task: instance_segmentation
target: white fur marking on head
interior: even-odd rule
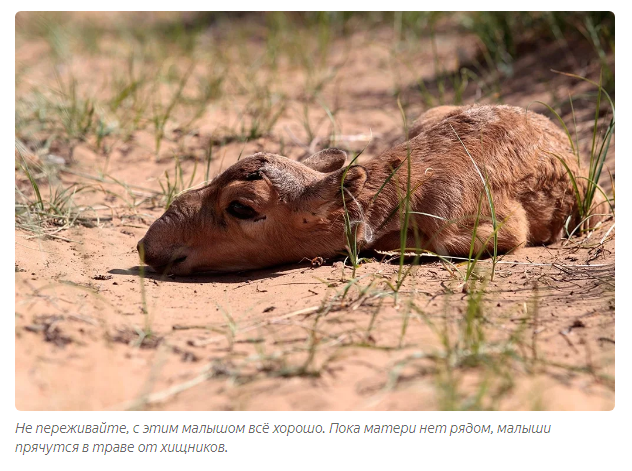
[[[261,171],[267,176],[277,189],[284,199],[292,200],[299,197],[304,192],[305,185],[297,176],[285,169],[279,169],[277,166],[266,164],[261,167]]]

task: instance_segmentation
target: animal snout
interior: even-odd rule
[[[147,241],[147,238],[142,238],[137,244],[137,251],[142,262],[154,268],[166,266],[170,260],[171,254],[166,251],[159,248]]]
[[[143,262],[149,264],[146,260],[147,256],[147,250],[146,243],[144,238],[143,238],[138,241],[136,248],[137,252],[138,252],[139,256]]]
[[[139,240],[136,246],[136,249],[139,255],[139,257],[142,263],[144,263],[148,265],[153,265],[153,264],[149,262],[152,257],[148,257],[148,255],[145,240],[144,238]]]
[[[137,243],[137,250],[142,262],[158,271],[162,271],[165,269],[169,269],[181,264],[187,260],[188,255],[185,251],[185,247],[175,246],[176,245],[165,247],[161,244],[155,245],[148,243],[146,236]]]

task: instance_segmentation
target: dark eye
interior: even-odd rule
[[[258,171],[246,175],[245,179],[248,181],[259,180],[263,179],[262,178],[261,173]]]
[[[258,213],[252,208],[246,205],[240,203],[236,201],[232,201],[228,206],[227,210],[231,215],[240,219],[251,219],[257,216]]]

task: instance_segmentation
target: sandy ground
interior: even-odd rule
[[[55,235],[60,238],[38,238],[16,228],[16,407],[21,410],[91,410],[114,409],[206,410],[424,410],[444,408],[611,410],[614,406],[615,313],[614,309],[615,245],[612,220],[588,239],[581,238],[549,247],[531,247],[501,259],[493,280],[477,283],[485,293],[478,308],[473,304],[476,292],[467,293],[445,265],[431,258],[413,269],[396,297],[386,282],[396,278],[399,266],[385,255],[363,265],[356,271],[360,281],[351,284],[351,270],[335,259],[319,266],[303,263],[266,270],[218,276],[165,277],[139,269],[135,245],[162,210],[152,191],[134,190],[138,205],[131,209],[128,199],[96,191],[77,196],[79,203],[94,207],[92,228],[78,225]],[[413,57],[421,66],[412,74],[403,67],[395,78],[384,67],[390,57],[383,45],[352,35],[350,53],[334,48],[331,61],[340,64],[335,80],[324,88],[323,95],[338,104],[339,145],[355,151],[367,144],[363,137],[372,132],[376,137],[361,158],[371,158],[400,133],[399,111],[393,93],[394,83],[401,84],[411,118],[425,108],[415,91],[415,74],[431,82],[434,71],[431,61]],[[157,159],[153,149],[153,134],[145,130],[136,131],[128,142],[111,141],[107,156],[90,141],[59,146],[54,153],[67,161],[59,175],[63,183],[82,181],[76,173],[96,175],[108,157],[108,174],[130,185],[156,191],[165,171],[173,172],[173,153],[199,157],[222,122],[235,118],[235,103],[214,106],[196,124],[196,132],[182,137],[171,123]],[[577,67],[594,77],[595,62],[582,62],[580,50],[571,55],[552,46],[524,54],[515,64],[514,77],[500,82],[503,102],[525,107],[534,101],[584,92],[589,85],[550,72],[550,65]],[[213,176],[239,157],[263,149],[297,158],[307,151],[292,141],[305,141],[298,119],[302,105],[297,83],[302,83],[304,73],[289,66],[284,71],[288,89],[288,107],[270,135],[244,145],[236,142],[214,146]],[[29,82],[50,78],[41,57],[47,53],[46,45],[27,41],[17,43],[17,59],[29,65]],[[473,54],[468,39],[439,35],[439,54],[448,63],[452,56]],[[591,109],[577,104],[578,128],[583,147],[590,137]],[[83,57],[85,76],[99,67],[112,67],[105,60]],[[470,309],[478,309],[473,333],[468,334],[463,321]],[[473,362],[467,335],[480,337],[481,349]],[[475,102],[478,91],[473,85],[466,90],[465,102]],[[313,147],[327,145],[325,125]],[[310,105],[310,113],[320,119],[325,115],[321,107]],[[183,160],[185,177],[192,173],[193,159]],[[121,186],[103,183],[100,187],[121,194]],[[614,145],[606,163],[614,176]],[[490,261],[479,263],[481,273],[489,273]],[[17,184],[25,189],[29,183],[17,177]],[[607,175],[603,186],[610,191]]]

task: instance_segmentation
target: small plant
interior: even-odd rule
[[[347,203],[346,193],[348,193],[344,186],[345,180],[349,169],[355,163],[366,148],[366,145],[351,161],[343,173],[340,184],[343,207],[343,217],[345,238],[347,242],[346,246],[348,258],[346,259],[350,262],[352,270],[352,278],[355,279],[357,269],[361,263],[368,259],[359,257],[360,251],[358,244],[358,229],[364,223],[363,218],[363,210],[358,201],[349,193],[352,199],[353,204],[357,206],[357,210],[359,213],[359,220],[352,219]]]
[[[169,172],[165,171],[165,182],[159,181],[162,191],[164,202],[165,210],[169,208],[176,197],[182,192],[192,186],[196,175],[197,167],[197,160],[194,160],[194,165],[192,173],[186,185],[180,160],[176,155],[174,158],[175,164],[173,182],[169,176]],[[206,176],[208,179],[208,174],[210,163],[210,152],[207,159],[207,165]]]
[[[344,183],[347,173],[349,167],[357,160],[358,155],[351,162],[343,174],[341,182],[341,190],[343,205],[344,231],[347,244],[346,246],[347,250],[348,259],[351,265],[352,271],[352,278],[355,278],[357,267],[365,260],[359,257],[358,236],[358,229],[360,222],[352,220],[351,215],[347,207],[346,197],[345,194],[347,190],[344,187]]]
[[[496,215],[495,207],[490,186],[487,177],[483,175],[476,162],[463,142],[450,123],[450,126],[473,164],[483,184],[485,196],[486,197],[490,212],[492,227],[491,237],[493,238],[493,244],[492,248],[493,252],[491,255],[492,260],[491,281],[493,279],[498,258],[498,232],[501,225],[498,221]],[[479,201],[479,209],[473,231],[472,241],[470,247],[470,260],[473,253],[473,248],[476,241],[478,225],[480,218],[480,199]],[[468,278],[472,271],[474,266],[468,266]],[[487,240],[482,245],[484,251],[487,245]]]
[[[550,154],[559,160],[565,168],[571,181],[575,195],[580,219],[579,223],[575,228],[569,227],[570,217],[566,224],[566,232],[569,237],[579,231],[584,232],[593,228],[590,219],[596,216],[604,216],[603,204],[595,205],[595,199],[599,193],[614,216],[614,188],[612,197],[608,197],[598,183],[600,179],[607,156],[615,127],[615,106],[609,95],[602,86],[602,74],[598,83],[574,74],[555,71],[554,72],[588,82],[597,87],[595,112],[588,165],[588,176],[575,175],[560,155]],[[550,106],[542,102],[537,102],[547,107],[555,116],[561,125],[569,140],[570,146],[577,159],[578,165],[581,169],[582,161],[578,142],[573,143],[573,138],[566,124],[559,114]],[[600,118],[602,95],[607,99],[612,115],[604,129],[600,129]],[[570,101],[572,108],[572,97]]]
[[[77,79],[72,74],[68,80],[69,84],[65,84],[59,74],[56,74],[57,81],[59,89],[58,92],[60,98],[60,102],[54,106],[59,114],[61,123],[66,134],[70,138],[74,138],[84,140],[86,136],[95,124],[95,102],[91,99],[83,99],[79,96]]]
[[[150,338],[152,335],[152,324],[147,302],[145,283],[145,275],[144,252],[144,246],[141,242],[138,247],[139,253],[139,257],[141,262],[139,266],[139,280],[141,296],[141,309],[144,316],[145,325],[141,335],[140,342],[141,344],[144,338]]]
[[[283,97],[270,94],[268,92],[254,97],[247,105],[244,110],[240,119],[239,129],[236,134],[238,135],[240,141],[245,142],[251,141],[267,135],[271,132],[278,120],[284,112],[286,106]]]
[[[27,195],[17,184],[15,188],[16,194],[15,210],[16,226],[24,230],[34,233],[35,238],[45,236],[64,239],[57,234],[77,223],[92,225],[91,220],[82,214],[90,208],[78,207],[74,202],[74,198],[77,193],[90,189],[89,185],[72,184],[64,188],[61,183],[51,183],[51,177],[42,171],[39,175],[34,174],[32,169],[17,146],[20,160],[17,165],[28,181],[32,192],[32,196]],[[44,180],[48,183],[48,190],[42,191],[39,181]]]
[[[154,100],[153,107],[153,114],[152,121],[154,125],[155,141],[155,148],[156,158],[158,158],[165,129],[165,125],[172,114],[176,105],[182,101],[182,93],[195,67],[195,63],[192,63],[178,81],[177,88],[165,108],[159,100]],[[154,94],[158,94],[158,90],[154,89]]]
[[[415,246],[419,251],[421,247],[414,219],[411,220],[411,195],[418,187],[413,189],[411,185],[412,173],[411,150],[409,140],[409,131],[405,111],[398,96],[398,106],[401,114],[407,146],[407,153],[405,161],[407,165],[405,195],[398,206],[401,212],[400,217],[400,253],[396,289],[398,292],[412,267],[412,264],[404,271],[405,260],[407,252],[407,244],[409,237],[409,227],[412,221],[415,238]],[[415,255],[414,263],[418,263],[419,259],[419,255]],[[399,189],[399,184],[395,187]]]

